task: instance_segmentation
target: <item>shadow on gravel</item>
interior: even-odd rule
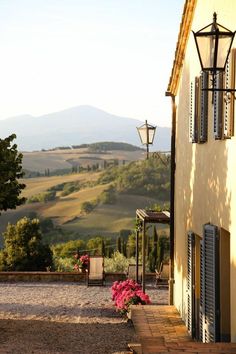
[[[137,341],[133,326],[131,322],[115,324],[111,323],[107,324],[94,323],[90,324],[83,324],[59,323],[43,321],[13,320],[0,320],[0,353],[13,354],[27,354],[31,353],[38,354],[73,354],[71,353],[96,354],[113,353],[117,351],[122,351],[127,349],[127,343]]]
[[[0,303],[0,312],[4,312],[9,318],[16,317],[22,320],[29,318],[36,317],[42,317],[51,319],[51,318],[60,316],[65,317],[71,318],[80,317],[86,317],[93,318],[97,317],[108,318],[120,318],[120,316],[112,305],[108,305],[107,307],[103,304],[100,306],[93,306],[85,304],[76,308],[75,306],[72,307],[64,305],[58,306],[50,306],[46,304],[31,304],[13,303],[15,304],[7,303]]]

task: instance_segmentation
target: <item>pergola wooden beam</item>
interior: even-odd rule
[[[146,239],[146,224],[151,223],[170,224],[170,213],[167,211],[156,212],[151,210],[137,209],[136,212],[136,220],[141,222],[142,224],[141,230],[138,226],[136,233],[136,282],[138,282],[138,269],[139,247],[138,249],[139,241],[139,234],[142,229],[142,289],[144,293],[145,291],[145,261]]]

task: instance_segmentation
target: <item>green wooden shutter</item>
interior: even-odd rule
[[[195,79],[194,96],[194,140],[193,142],[199,143],[199,125],[200,107],[200,77],[196,77]]]
[[[195,337],[196,330],[195,325],[195,235],[193,232],[189,232],[188,234],[187,249],[187,257],[188,261],[187,266],[187,304],[188,308],[187,317],[187,324],[188,330],[191,336]]]
[[[194,96],[193,98],[194,92],[194,86],[192,81],[190,84],[189,102],[189,141],[192,142],[193,142],[194,128],[193,116],[194,114]]]
[[[204,313],[205,315],[205,295],[204,297],[205,291],[205,276],[204,278],[205,271],[204,273],[205,265],[205,260],[203,250],[203,240],[201,240],[200,243],[200,305],[199,324],[199,338],[202,343],[203,341],[203,335],[205,318]]]
[[[213,96],[213,105],[214,105],[213,109],[214,129],[214,136],[216,140],[222,139],[223,111],[223,105],[224,93],[221,91],[214,91]],[[224,72],[217,72],[215,79],[214,87],[219,89],[223,89],[224,76]]]
[[[200,268],[200,333],[200,337],[203,342],[217,342],[220,338],[220,333],[219,292],[219,246],[218,229],[216,226],[209,224],[205,224],[203,230],[203,239],[201,243]]]
[[[231,94],[229,93],[228,92],[225,96],[224,101],[224,105],[223,124],[223,132],[224,138],[229,138],[231,137],[230,130],[230,108]],[[230,87],[230,69],[229,60],[228,60],[226,65],[225,76],[225,87],[228,88]]]
[[[195,117],[195,86],[194,82],[191,82],[190,85],[190,99],[189,118],[189,140],[191,143],[195,143],[197,142],[196,138],[196,134]]]
[[[189,138],[190,142],[195,143],[199,142],[198,141],[198,135],[199,107],[199,89],[200,81],[198,77],[196,77],[194,82],[191,82],[190,87],[190,100],[189,119]]]
[[[203,143],[207,141],[208,121],[208,91],[202,89],[207,88],[208,88],[208,78],[209,76],[207,72],[202,72],[201,76],[200,77],[200,110],[199,129],[199,142]]]
[[[224,98],[224,104],[223,125],[223,135],[225,139],[230,138],[235,135],[234,134],[234,108],[235,102],[234,97],[235,93],[227,93]],[[226,65],[225,76],[225,87],[235,89],[235,76],[236,54],[236,49],[233,49],[230,55]]]

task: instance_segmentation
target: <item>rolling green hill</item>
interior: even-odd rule
[[[4,231],[8,222],[14,223],[20,218],[24,216],[30,216],[34,213],[43,220],[49,218],[53,221],[54,227],[49,233],[44,236],[50,242],[55,243],[59,241],[67,241],[71,239],[86,238],[89,236],[114,236],[119,234],[120,230],[125,229],[133,229],[135,217],[136,209],[149,207],[155,204],[161,204],[168,202],[169,194],[169,161],[167,156],[163,155],[163,159],[164,163],[157,159],[152,159],[134,162],[126,165],[108,167],[101,172],[84,172],[58,176],[31,178],[24,179],[23,181],[26,185],[23,195],[28,198],[28,203],[13,210],[3,213],[0,217],[0,232]],[[41,197],[46,193],[51,193],[53,198],[47,199]],[[85,207],[86,202],[90,207],[89,212]]]
[[[100,205],[95,209],[93,213],[86,215],[80,217],[62,226],[62,229],[74,233],[85,235],[102,235],[111,236],[119,234],[120,230],[125,229],[133,229],[135,224],[135,217],[136,209],[141,208],[149,207],[157,202],[155,199],[148,197],[138,196],[126,194],[123,194],[118,196],[117,202],[113,205]]]

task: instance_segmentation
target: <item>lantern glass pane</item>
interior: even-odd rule
[[[196,39],[198,49],[201,60],[202,65],[202,69],[207,69],[214,66],[214,58],[215,40],[215,36],[209,35],[205,35],[203,36],[197,36],[195,37]]]
[[[219,35],[218,46],[218,51],[217,60],[217,64],[216,62],[217,69],[222,69],[222,71],[225,67],[226,61],[227,60],[230,47],[231,46],[232,36],[226,35]]]
[[[138,128],[138,130],[141,142],[143,143],[141,144],[146,144],[144,145],[148,144],[147,129],[147,127],[145,126],[143,127]]]
[[[150,128],[148,132],[149,138],[149,142],[147,143],[152,144],[153,143],[155,132],[155,128],[151,128],[151,130]]]

